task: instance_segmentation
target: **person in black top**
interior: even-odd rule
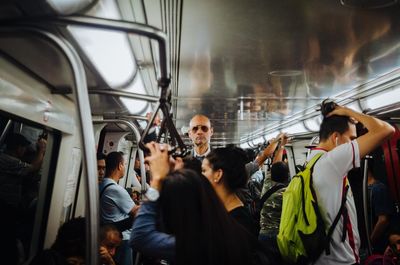
[[[245,168],[246,160],[246,153],[238,147],[230,146],[231,147],[219,148],[211,151],[202,162],[202,172],[210,182],[224,205],[229,214],[249,232],[257,237],[257,227],[247,208],[245,208],[243,203],[236,194],[238,190],[245,187],[248,179]]]

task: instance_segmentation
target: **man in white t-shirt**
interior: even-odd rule
[[[326,223],[326,228],[329,228],[338,213],[342,199],[342,193],[344,189],[344,185],[349,185],[347,178],[347,174],[351,169],[360,165],[360,159],[372,151],[393,134],[394,130],[392,126],[387,123],[370,116],[356,112],[346,107],[336,105],[331,113],[323,113],[325,117],[322,122],[319,133],[320,139],[320,144],[309,154],[308,161],[320,152],[324,153],[314,166],[313,178],[314,188],[316,192],[319,207]],[[325,250],[315,264],[323,265],[336,264],[360,264],[359,254],[360,240],[357,224],[357,217],[353,194],[349,186],[345,205],[347,214],[342,214],[333,232],[330,245],[330,254],[327,255]],[[367,133],[357,138],[355,123],[360,122],[368,129]],[[345,239],[342,243],[342,236],[345,232]],[[342,229],[345,224],[346,229]]]

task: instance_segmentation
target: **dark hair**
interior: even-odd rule
[[[273,164],[272,163],[271,172],[271,179],[274,181],[278,182],[283,183],[287,181],[289,177],[289,169],[286,163],[282,162],[277,162]]]
[[[192,157],[186,157],[184,158],[183,159],[183,164],[184,164],[183,168],[190,169],[194,170],[195,171],[200,174],[201,174],[202,171],[201,166],[201,161],[199,159]]]
[[[391,235],[400,235],[400,227],[399,223],[394,222],[392,223],[391,223],[388,229],[387,234],[388,238],[388,240]],[[396,218],[395,216],[394,218]]]
[[[214,170],[223,169],[223,175],[222,180],[225,185],[230,191],[234,192],[241,188],[243,188],[247,185],[248,178],[245,166],[247,157],[245,152],[240,148],[232,146],[222,148],[218,148],[211,151],[206,157],[209,162],[212,169]]]
[[[227,264],[246,264],[249,259],[250,248],[249,244],[246,240],[247,231],[234,221],[228,214],[221,201],[208,180],[203,176],[190,169],[182,169],[171,173],[164,179],[160,193],[160,198],[161,216],[163,221],[163,225],[167,233],[174,234],[176,239],[176,264],[180,265],[187,264],[197,265],[204,264],[212,265]]]
[[[97,153],[96,157],[97,155],[97,160],[105,160],[106,159],[106,155],[102,153]]]
[[[246,162],[251,162],[255,160],[257,154],[255,150],[248,148],[249,149],[244,149],[245,152],[247,156],[247,158]]]
[[[121,152],[112,152],[108,154],[106,158],[106,176],[110,176],[113,171],[118,168],[119,163],[123,163],[124,162],[123,153]]]
[[[117,227],[111,224],[106,224],[108,225],[103,225],[100,227],[100,231],[99,235],[100,239],[100,242],[106,239],[109,232],[113,232],[118,234],[121,240],[123,239],[122,234],[117,228]]]
[[[86,242],[86,220],[82,217],[77,217],[79,218],[72,219],[66,222],[59,228],[57,236],[55,241],[51,248],[51,249],[55,250],[59,253],[66,258],[74,256],[85,258]]]
[[[328,117],[324,117],[322,122],[320,126],[319,136],[321,141],[327,140],[334,132],[341,134],[345,133],[349,128],[349,124],[352,123],[349,117],[345,116],[342,116],[335,115]]]
[[[5,142],[6,142],[6,149],[10,151],[13,150],[15,150],[19,147],[25,147],[30,145],[31,144],[29,140],[26,137],[19,133],[12,133],[8,135]]]

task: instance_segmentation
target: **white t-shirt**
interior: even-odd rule
[[[321,149],[316,149],[312,150],[307,160],[309,160],[318,153],[322,152],[324,153],[314,166],[313,179],[314,188],[317,194],[318,204],[327,225],[327,229],[330,227],[338,212],[341,204],[343,185],[343,178],[348,184],[347,175],[352,168],[360,166],[360,160],[358,142],[355,140],[349,143],[343,144],[328,152]],[[330,255],[326,255],[325,250],[315,264],[321,265],[340,264],[353,264],[359,262],[359,254],[360,240],[357,223],[357,213],[351,188],[350,186],[347,195],[346,206],[350,221],[347,227],[349,228],[347,233],[345,242],[341,242],[341,238],[343,233],[343,214],[334,230],[330,246]]]

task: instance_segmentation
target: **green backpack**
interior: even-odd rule
[[[306,166],[305,169],[294,176],[283,194],[283,200],[281,218],[277,242],[280,253],[282,257],[287,263],[294,264],[305,264],[316,261],[320,256],[324,250],[329,254],[330,239],[334,229],[341,216],[345,210],[345,204],[348,186],[344,186],[340,210],[327,233],[326,231],[325,224],[320,212],[312,182],[312,174],[314,166],[323,153],[319,153],[312,158]]]

